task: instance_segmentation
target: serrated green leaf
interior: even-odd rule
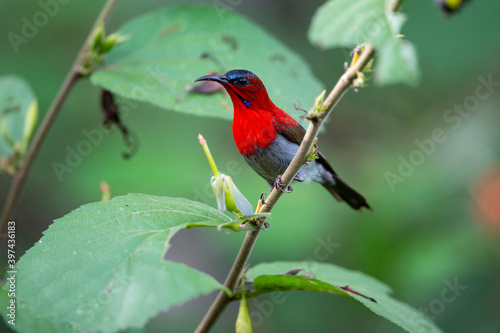
[[[420,312],[390,296],[391,288],[375,279],[360,272],[352,271],[332,264],[322,263],[315,263],[313,268],[306,268],[297,274],[312,274],[311,278],[298,275],[283,275],[284,273],[293,269],[304,267],[304,262],[274,262],[260,264],[248,270],[247,278],[254,281],[255,291],[247,295],[251,297],[265,293],[278,291],[301,290],[317,291],[344,295],[355,299],[380,316],[385,318],[409,332],[416,333],[435,333],[442,332],[430,319]],[[346,290],[348,286],[351,291]]]
[[[101,202],[84,205],[52,224],[39,242],[24,255],[17,264],[17,282],[18,300],[23,302],[28,310],[38,317],[52,317],[58,322],[68,322],[80,331],[116,332],[131,327],[141,328],[153,316],[174,306],[182,304],[189,300],[216,290],[224,290],[223,286],[210,276],[180,263],[164,260],[165,255],[170,247],[170,240],[179,230],[205,226],[215,227],[222,223],[234,222],[228,216],[207,205],[185,199],[152,196],[139,194],[132,194],[125,196],[117,197],[108,202]]]
[[[391,11],[388,6],[395,0],[329,0],[317,10],[313,18],[308,34],[309,41],[322,48],[345,47],[353,47],[365,43],[371,43],[379,53],[377,64],[375,70],[375,83],[383,85],[401,82],[414,86],[419,83],[420,77],[417,55],[413,44],[398,36],[401,32],[401,28],[407,17],[400,13]]]
[[[36,99],[34,94],[28,83],[21,77],[14,75],[0,76],[0,156],[9,157],[15,153],[13,147],[16,143],[22,148],[25,135],[25,131],[32,132],[34,126],[33,121],[29,124],[25,124],[25,120],[30,110],[31,110],[30,118],[34,118],[34,108],[36,108]],[[24,127],[30,127],[27,129]]]
[[[279,106],[292,115],[300,115],[293,107],[294,100],[301,102],[303,106],[312,105],[315,97],[322,89],[321,84],[317,81],[304,61],[294,52],[254,24],[237,14],[226,9],[214,7],[172,7],[150,13],[134,19],[119,29],[120,33],[131,36],[129,40],[113,48],[106,57],[106,64],[91,75],[91,82],[124,97],[151,103],[164,109],[204,116],[222,117],[228,119],[232,119],[232,110],[230,98],[225,93],[219,92],[209,95],[189,93],[179,100],[185,92],[186,87],[194,85],[194,80],[213,71],[220,73],[233,69],[247,69],[252,71],[262,79],[272,100]],[[223,70],[215,61],[200,56],[207,53],[213,55],[223,65]]]

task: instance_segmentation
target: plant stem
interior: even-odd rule
[[[213,172],[215,177],[219,177],[221,175],[220,174],[217,167],[209,148],[207,143],[203,136],[200,133],[198,136],[199,142],[201,145],[205,153]]]
[[[352,86],[353,81],[357,78],[358,74],[374,56],[375,50],[369,45],[367,45],[357,61],[351,66],[339,80],[321,106],[321,110],[316,113],[314,108],[310,110],[309,114],[312,118],[309,125],[303,140],[294,158],[281,178],[284,189],[288,187],[305,163],[308,155],[312,148],[323,121],[332,111],[345,92]],[[260,231],[260,229],[248,232],[224,284],[229,290],[233,291],[251,253]],[[208,332],[213,325],[232,299],[223,291],[221,291],[197,328],[196,333]],[[283,193],[275,188],[274,188],[259,211],[261,213],[270,213]]]
[[[260,229],[252,231],[248,231],[238,254],[228,275],[224,284],[232,293],[236,286],[239,277],[251,253],[260,231]],[[206,332],[213,326],[228,304],[231,302],[231,298],[227,295],[225,291],[220,291],[214,302],[209,309],[202,321],[197,328],[195,332],[197,333]]]
[[[92,28],[86,40],[80,50],[72,66],[38,129],[28,150],[22,165],[20,169],[13,176],[13,178],[0,220],[0,235],[4,234],[7,223],[10,218],[17,203],[27,176],[34,161],[35,157],[41,146],[60,109],[61,108],[77,80],[82,77],[81,72],[82,65],[90,46],[94,31],[99,26],[104,24],[118,0],[107,0]],[[0,245],[3,240],[0,236]]]
[[[393,1],[390,6],[390,9],[394,12],[398,11],[402,4],[403,4],[404,0],[393,0]]]

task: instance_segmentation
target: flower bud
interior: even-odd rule
[[[103,25],[101,25],[95,29],[94,34],[92,38],[92,49],[97,51],[98,50],[101,48],[105,34]]]
[[[121,35],[120,32],[116,32],[106,37],[102,44],[102,45],[99,51],[100,54],[104,54],[109,52],[114,46],[124,42],[124,41],[128,40],[129,36],[130,35]]]
[[[249,201],[245,198],[235,185],[231,177],[219,172],[209,149],[206,141],[201,134],[198,137],[199,141],[203,148],[214,174],[214,175],[211,179],[211,184],[216,197],[219,211],[223,211],[228,210],[239,216],[245,216],[253,214],[253,208]]]
[[[435,0],[436,5],[446,14],[450,14],[455,12],[459,10],[464,4],[467,0]]]
[[[251,320],[248,309],[248,302],[245,296],[245,291],[244,286],[245,280],[242,280],[241,287],[241,295],[240,306],[236,322],[235,329],[235,333],[252,333],[252,327]]]
[[[253,208],[249,201],[245,198],[235,185],[230,176],[220,173],[218,177],[213,176],[211,180],[212,187],[217,200],[218,206],[219,211],[230,211],[237,215],[242,216],[251,215],[253,212]]]

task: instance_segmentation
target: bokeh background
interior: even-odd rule
[[[454,113],[454,122],[444,120],[447,111],[475,96],[479,76],[500,83],[500,19],[500,2],[493,0],[472,1],[454,16],[444,16],[430,0],[406,1],[402,10],[410,18],[402,32],[417,46],[422,72],[422,83],[416,88],[399,85],[380,88],[371,84],[357,93],[350,91],[338,106],[319,139],[320,147],[341,176],[366,196],[374,211],[361,214],[335,202],[327,192],[315,184],[296,186],[293,194],[284,196],[274,211],[270,231],[261,234],[250,260],[251,264],[268,261],[314,258],[364,272],[385,282],[393,288],[395,297],[427,313],[445,332],[498,332],[500,328],[500,135],[499,86],[471,112]],[[108,181],[114,196],[130,193],[140,193],[191,198],[216,205],[208,183],[211,171],[197,140],[198,133],[203,133],[221,170],[230,173],[243,193],[255,203],[267,186],[244,162],[233,143],[230,122],[218,119],[202,118],[166,111],[140,103],[124,121],[140,138],[140,148],[131,160],[122,160],[121,154],[125,147],[120,134],[116,131],[105,135],[104,140],[59,182],[51,164],[55,161],[64,163],[68,147],[73,148],[85,138],[81,131],[98,128],[101,121],[98,99],[99,90],[83,79],[71,93],[35,162],[15,217],[18,224],[17,253],[23,253],[37,241],[51,222],[83,204],[100,200],[99,182]],[[99,1],[69,1],[16,55],[6,37],[8,32],[19,32],[23,18],[40,10],[36,1],[1,1],[0,6],[0,74],[20,74],[30,82],[39,100],[40,112],[45,113],[102,5]],[[372,313],[355,301],[341,297],[305,292],[290,292],[283,303],[259,310],[269,297],[249,302],[256,332],[401,332],[399,328]],[[302,56],[325,86],[330,88],[342,73],[349,50],[319,50],[307,42],[306,33],[313,13],[324,1],[248,1],[221,1],[259,24]],[[182,231],[174,240],[170,259],[184,262],[223,280],[242,242],[243,234],[226,235],[211,229]],[[194,329],[215,296],[211,294],[156,317],[147,326],[146,332],[188,332]],[[134,16],[175,3],[215,5],[215,1],[142,1],[123,0],[117,5],[106,30],[112,31]],[[446,139],[392,186],[387,180],[388,171],[396,175],[402,159],[407,159],[419,149],[415,142],[429,139],[437,127],[445,131]],[[233,332],[237,306],[232,304],[217,323],[214,332]],[[3,173],[0,177],[0,200],[4,200],[11,179]],[[327,253],[320,245],[329,242],[334,244]],[[461,287],[453,291],[449,286],[456,284]]]

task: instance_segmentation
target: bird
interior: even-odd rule
[[[281,181],[281,177],[297,152],[306,132],[304,128],[293,118],[273,103],[270,98],[264,85],[257,75],[250,71],[241,69],[234,69],[222,75],[206,75],[198,78],[194,82],[205,81],[213,81],[222,85],[231,98],[234,110],[232,127],[233,137],[239,152],[250,167],[266,180],[271,190],[275,187],[283,192],[292,192],[292,186],[285,188]],[[365,198],[351,187],[338,176],[316,145],[317,159],[306,163],[297,174],[293,180],[306,183],[311,181],[319,183],[324,187],[340,202],[344,201],[355,210],[359,210],[363,208],[371,209]]]

